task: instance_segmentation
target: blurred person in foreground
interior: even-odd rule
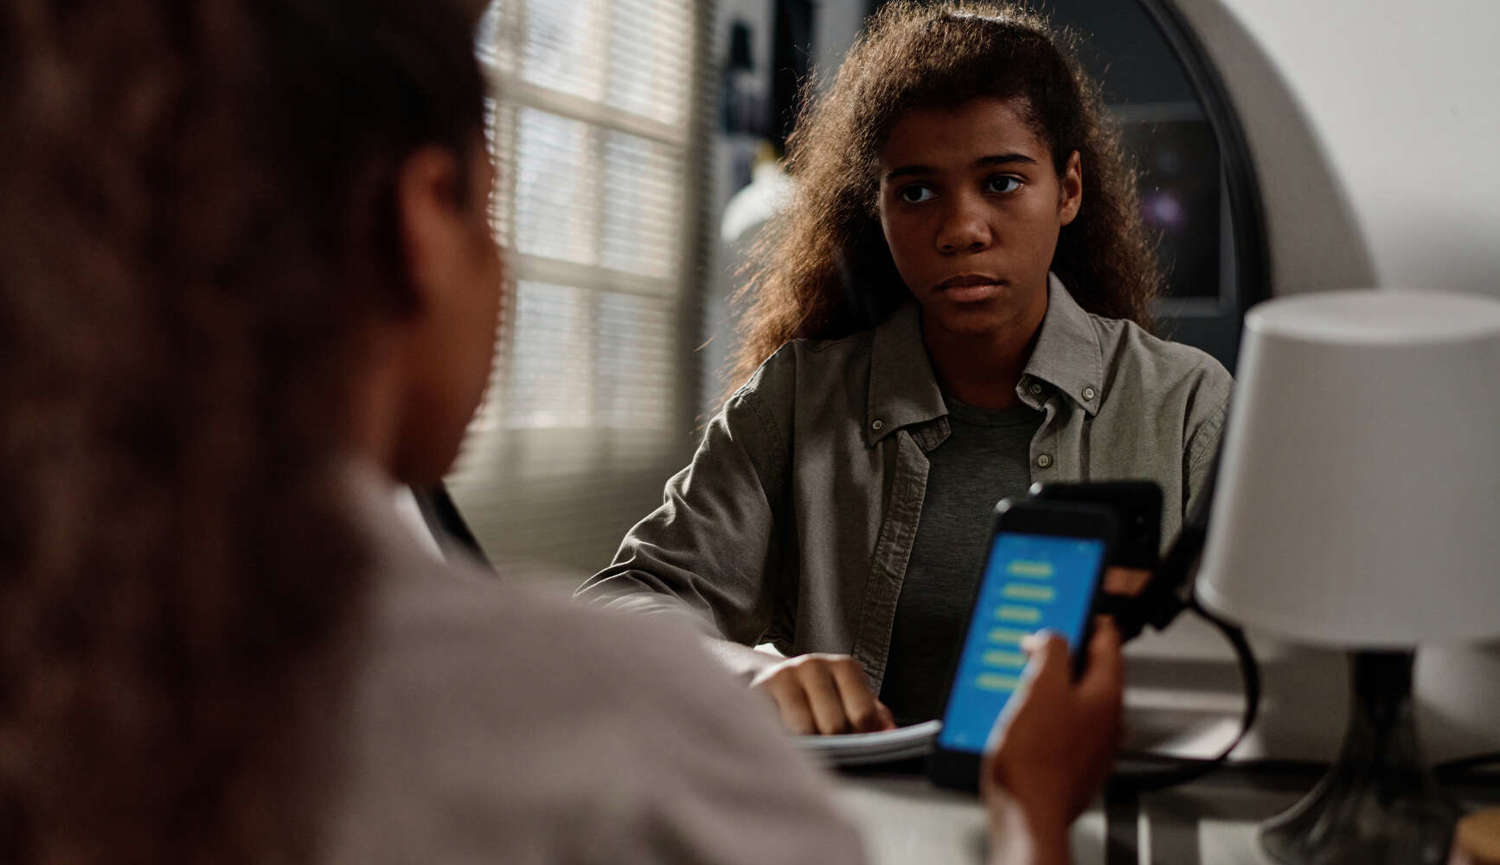
[[[782,738],[774,714],[704,658],[692,636],[499,585],[477,568],[434,561],[392,512],[393,486],[434,482],[450,464],[487,378],[499,305],[500,263],[485,216],[491,173],[481,137],[482,83],[470,53],[474,9],[450,0],[222,0],[122,3],[15,0],[0,11],[0,341],[0,491],[0,861],[8,863],[586,862],[860,862],[858,839],[832,808],[827,784]],[[997,861],[1064,861],[1067,826],[1107,771],[1119,720],[1119,644],[1107,625],[1091,647],[1090,673],[1075,685],[1060,640],[1036,643],[1029,690],[995,745],[985,771]]]

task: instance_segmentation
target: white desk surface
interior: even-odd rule
[[[1306,767],[1279,769],[1231,769],[1173,790],[1115,799],[1107,806],[1097,802],[1072,828],[1072,848],[1074,865],[1276,865],[1258,848],[1257,825],[1294,803],[1316,781],[1317,771]],[[925,778],[913,775],[868,774],[840,776],[837,795],[839,804],[860,830],[872,865],[910,865],[914,863],[983,863],[985,847],[985,812],[977,799],[932,787]],[[1471,806],[1500,804],[1500,779],[1480,787],[1464,787],[1451,791]]]
[[[1075,865],[1275,865],[1260,853],[1255,836],[1256,824],[1295,802],[1298,791],[1269,791],[1216,785],[1195,785],[1176,793],[1147,794],[1140,803],[1110,808],[1110,820],[1102,801],[1089,810],[1072,828],[1072,845]],[[872,865],[907,863],[982,863],[985,849],[985,815],[982,806],[970,797],[933,788],[924,778],[909,776],[860,776],[840,779],[838,802],[861,830]]]
[[[1295,803],[1321,775],[1310,762],[1300,767],[1225,769],[1191,784],[1158,793],[1115,797],[1090,809],[1072,828],[1075,865],[1275,865],[1258,847],[1257,824]],[[1127,647],[1126,749],[1203,757],[1216,753],[1236,732],[1242,701],[1238,672],[1222,639],[1202,623],[1184,616],[1165,634],[1149,633]],[[862,831],[872,865],[983,862],[986,815],[977,799],[932,787],[923,776],[866,771],[839,775],[838,802]],[[1235,760],[1327,761],[1336,754],[1342,737],[1348,694],[1342,653],[1287,647],[1261,640],[1256,645],[1265,689],[1256,728],[1235,753]],[[1473,804],[1500,804],[1500,777],[1480,788],[1452,791]],[[1431,735],[1424,744],[1431,759],[1446,759],[1456,749]],[[1475,751],[1471,743],[1459,753]]]

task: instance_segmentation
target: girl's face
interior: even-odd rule
[[[1083,197],[1079,154],[1071,154],[1061,177],[1054,169],[1050,151],[1028,122],[1025,99],[977,98],[954,108],[916,108],[898,118],[880,155],[879,212],[884,235],[901,278],[923,308],[924,328],[973,335],[1039,325],[1046,308],[1047,276],[1061,228],[1076,218]]]

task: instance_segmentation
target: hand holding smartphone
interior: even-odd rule
[[[960,656],[949,687],[942,729],[929,762],[929,774],[938,785],[970,790],[977,790],[981,756],[998,719],[1021,684],[1028,657],[1021,643],[1037,631],[1048,630],[1061,635],[1072,652],[1072,676],[1081,671],[1090,634],[1096,591],[1116,535],[1116,521],[1110,510],[1096,505],[1056,502],[1002,500],[997,506],[995,525]]]
[[[1068,827],[1087,807],[1111,770],[1119,740],[1123,690],[1123,664],[1118,633],[1109,619],[1101,618],[1087,647],[1079,650],[1089,655],[1082,678],[1072,678],[1069,646],[1056,633],[1030,644],[1031,660],[1025,687],[1004,715],[985,754],[980,784],[992,822],[1002,833],[1014,835],[1018,828],[1037,840],[1048,838],[1065,841]],[[1025,824],[1017,828],[1013,819],[1018,813]]]

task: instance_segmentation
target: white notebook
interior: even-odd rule
[[[890,730],[877,732],[819,736],[798,736],[793,739],[800,750],[812,754],[834,765],[854,765],[892,761],[923,756],[932,751],[936,737],[943,724],[939,719]]]

